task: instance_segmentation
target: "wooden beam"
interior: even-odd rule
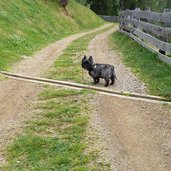
[[[144,42],[139,39],[139,38],[132,34],[124,31],[122,30],[120,30],[120,32],[132,38],[136,41],[141,45],[146,48],[150,51],[159,55],[158,56],[159,59],[167,64],[171,65],[171,58],[166,56],[162,54],[157,51],[156,52],[156,48],[155,50],[152,46],[150,46]]]
[[[167,39],[170,37],[171,37],[171,28],[162,27],[149,23],[134,19],[121,19],[122,23],[127,23],[127,25],[131,24],[132,26],[141,30],[143,30],[148,33],[151,34],[151,33],[159,37],[161,37]]]
[[[155,38],[152,36],[146,33],[145,33],[138,29],[135,29],[133,33],[135,35],[141,39],[142,40],[150,44],[151,44],[157,48],[160,49],[165,52],[170,53],[171,53],[171,44],[167,43],[157,39],[158,38]]]
[[[129,33],[130,33],[134,32],[135,28],[128,25],[124,25],[119,29],[121,29],[128,32]]]
[[[171,23],[171,12],[163,13],[154,12],[148,11],[144,11],[140,10],[142,11],[132,10],[128,10],[121,12],[121,17],[131,16],[129,17],[134,18],[147,19],[149,21],[165,23]]]

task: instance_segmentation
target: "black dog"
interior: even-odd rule
[[[100,79],[101,78],[105,79],[106,84],[105,85],[105,86],[109,86],[109,80],[111,80],[110,86],[111,85],[113,85],[115,81],[115,79],[116,79],[114,66],[107,64],[94,64],[93,58],[91,55],[88,59],[85,54],[82,60],[82,68],[83,68],[89,71],[89,75],[94,79],[94,84],[95,84],[99,83]]]

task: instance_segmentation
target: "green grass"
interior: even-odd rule
[[[25,170],[34,171],[45,171],[49,170],[64,171],[108,171],[110,166],[103,158],[103,162],[99,163],[97,161],[99,157],[99,151],[91,144],[93,143],[86,140],[87,134],[86,130],[89,123],[89,117],[93,109],[91,102],[95,92],[88,90],[70,90],[58,88],[53,88],[47,85],[44,90],[38,95],[39,101],[36,107],[34,117],[32,117],[30,121],[27,121],[27,125],[23,134],[13,141],[8,147],[5,153],[7,160],[7,165],[0,166],[0,170],[9,171],[20,171],[18,170],[27,171]],[[83,37],[73,42],[57,60],[50,70],[49,76],[59,79],[70,80],[81,82],[80,75],[80,61],[82,54],[86,49],[90,40],[96,35],[111,28],[111,27]],[[68,72],[69,67],[75,75]],[[54,73],[56,69],[58,73]]]
[[[92,150],[90,153],[84,153],[88,145],[85,140],[87,124],[89,119],[89,115],[92,110],[91,106],[89,102],[90,99],[94,93],[88,90],[71,90],[57,89],[47,86],[43,92],[39,94],[39,103],[36,109],[39,112],[35,112],[34,117],[28,122],[23,135],[21,135],[10,144],[6,153],[8,164],[0,167],[3,171],[18,171],[20,170],[25,171],[27,170],[32,171],[36,170],[45,171],[49,170],[66,171],[83,171],[98,170],[99,167],[96,161],[97,156],[97,152]],[[104,165],[101,162],[101,170],[108,169],[109,165]]]
[[[38,96],[40,101],[37,107],[37,109],[40,111],[35,114],[35,118],[28,122],[24,135],[19,136],[8,148],[7,158],[9,162],[7,166],[3,166],[3,170],[13,171],[22,170],[22,171],[27,170],[39,170],[43,171],[52,170],[64,171],[79,170],[94,170],[89,165],[92,161],[92,154],[84,154],[87,145],[84,139],[90,111],[91,109],[88,104],[87,100],[87,95],[92,95],[91,91],[81,90],[82,91],[74,90],[70,90],[56,89],[48,87]],[[41,101],[42,99],[45,101]]]
[[[73,81],[79,83],[87,83],[87,81],[83,75],[84,75],[84,72],[81,66],[81,60],[83,56],[83,55],[87,49],[87,47],[89,43],[96,35],[100,33],[108,30],[114,26],[114,25],[109,26],[109,27],[102,30],[82,37],[76,40],[65,50],[63,55],[62,55],[57,59],[52,67],[51,67],[46,75],[46,77],[51,78],[49,79],[54,79],[68,81]]]
[[[63,9],[59,6],[56,0],[48,0],[48,3],[45,3],[45,0],[16,0],[10,1],[0,0],[0,33],[1,37],[0,42],[0,70],[6,70],[15,62],[23,58],[21,57],[31,55],[38,50],[44,47],[50,43],[63,38],[69,35],[80,32],[89,30],[97,27],[105,23],[91,11],[87,8],[77,3],[73,0],[70,0],[69,4],[67,7],[70,16],[66,16]]]
[[[171,54],[167,54],[167,56],[171,58]]]
[[[134,41],[130,38],[118,32],[115,32],[110,38],[111,43],[111,47],[118,52],[121,52],[121,56],[123,61],[127,66],[131,68],[134,73],[146,84],[149,92],[148,93],[165,97],[171,99],[171,66],[168,65],[162,62],[158,59],[156,54],[152,53]]]

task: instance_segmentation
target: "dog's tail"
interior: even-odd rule
[[[117,80],[116,74],[115,73],[115,69],[113,65],[112,70],[112,77]]]

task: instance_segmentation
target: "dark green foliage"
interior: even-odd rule
[[[91,9],[96,13],[102,15],[118,15],[119,11],[119,9],[122,10],[131,9],[140,8],[144,10],[146,7],[150,7],[152,11],[157,11],[164,12],[162,11],[166,8],[171,8],[171,1],[169,0],[99,0],[76,0],[79,2],[84,5],[88,5],[89,4]]]
[[[163,12],[164,8],[171,8],[171,1],[169,0],[120,0],[120,6],[121,10],[130,9],[136,9],[134,8],[138,7],[142,9],[146,9],[144,8],[149,7],[151,8],[151,10],[155,11],[159,11]]]
[[[75,0],[78,2],[83,5],[88,6],[89,5],[87,1],[88,0]]]
[[[95,11],[95,13],[102,15],[118,15],[119,4],[119,0],[100,0],[102,1],[96,0],[87,0],[87,3],[90,4],[90,8],[94,11]]]

